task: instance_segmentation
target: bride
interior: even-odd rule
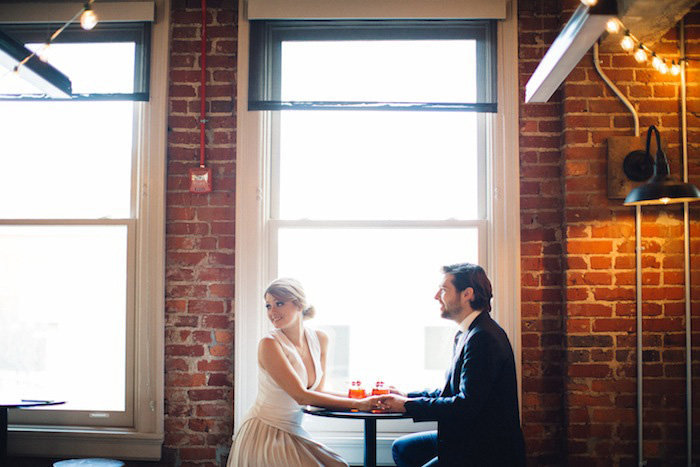
[[[309,434],[301,427],[302,406],[309,405],[335,409],[368,411],[376,407],[378,398],[352,399],[332,394],[324,391],[326,359],[329,338],[325,333],[304,326],[304,320],[312,317],[315,311],[307,302],[303,288],[297,280],[289,278],[280,278],[270,283],[264,295],[268,317],[275,329],[260,341],[258,348],[258,359],[259,371],[257,400],[244,418],[234,440],[226,467],[293,467],[322,466],[331,467],[348,465],[340,456],[323,445],[311,439]]]

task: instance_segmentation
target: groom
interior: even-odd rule
[[[444,388],[407,394],[397,391],[381,399],[381,408],[386,411],[407,413],[416,421],[438,421],[438,431],[411,434],[397,439],[392,446],[392,454],[398,467],[430,466],[451,467],[478,466],[508,467],[525,465],[525,446],[520,424],[514,355],[505,332],[490,316],[492,291],[491,283],[481,266],[465,263],[442,267],[444,276],[435,298],[440,304],[442,318],[455,321],[459,325],[452,364]]]

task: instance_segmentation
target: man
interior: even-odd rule
[[[443,389],[405,394],[396,390],[380,400],[381,408],[386,411],[407,413],[416,421],[437,420],[438,431],[412,434],[397,439],[392,446],[392,454],[398,467],[438,466],[442,467],[471,466],[508,467],[525,465],[525,445],[520,425],[514,355],[505,332],[490,316],[492,292],[491,284],[483,269],[477,265],[466,263],[443,267],[444,276],[435,298],[439,302],[443,318],[453,320],[459,325],[452,364]]]

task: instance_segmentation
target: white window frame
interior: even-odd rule
[[[79,424],[69,414],[51,413],[57,424],[50,425],[33,421],[40,414],[11,412],[9,418],[8,455],[19,456],[84,457],[113,457],[124,459],[158,460],[161,456],[164,433],[164,291],[165,269],[165,186],[167,138],[168,41],[169,35],[170,0],[134,2],[135,12],[116,1],[106,5],[100,20],[108,18],[119,21],[140,19],[155,7],[155,18],[151,27],[150,84],[150,102],[135,103],[136,120],[142,124],[134,130],[137,149],[133,188],[135,197],[133,218],[122,220],[44,220],[0,221],[0,224],[23,225],[83,225],[87,224],[126,225],[128,229],[128,253],[129,269],[134,272],[128,279],[128,327],[134,331],[127,334],[128,355],[133,357],[127,364],[127,398],[133,417],[113,423],[103,421],[89,425]],[[81,6],[74,2],[69,5],[30,3],[5,5],[0,10],[3,18],[31,22],[38,9],[55,8],[73,11]],[[21,6],[29,13],[23,17]]]
[[[257,394],[257,343],[267,329],[262,305],[261,294],[271,273],[268,269],[271,263],[266,246],[272,233],[266,222],[269,217],[266,195],[269,191],[271,140],[269,133],[272,124],[270,112],[247,110],[249,29],[245,8],[241,8],[239,22],[237,133],[236,277],[234,369],[234,422],[237,429],[245,413],[254,402]],[[517,44],[517,2],[508,0],[506,4],[506,19],[498,22],[497,40],[498,72],[498,113],[487,119],[492,128],[490,140],[486,142],[493,156],[487,169],[487,188],[490,198],[487,204],[488,237],[487,268],[495,290],[493,314],[509,336],[515,354],[519,388],[521,384],[520,277],[520,234],[518,114],[519,102]],[[347,457],[350,462],[362,462],[362,437],[320,439]],[[378,463],[391,465],[390,447],[393,436],[378,438]]]

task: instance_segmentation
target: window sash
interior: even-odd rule
[[[115,220],[111,219],[96,220],[28,220],[14,221],[0,220],[0,225],[23,226],[98,226],[121,225],[127,227],[127,235],[126,268],[127,272],[126,283],[126,307],[124,311],[126,319],[125,374],[125,411],[97,411],[65,410],[61,405],[43,409],[21,410],[10,411],[8,417],[9,425],[21,425],[26,428],[33,425],[72,426],[95,426],[130,427],[134,425],[134,374],[135,304],[135,276],[134,272],[136,260],[136,219]],[[86,351],[99,351],[99,349],[86,349]],[[57,312],[61,311],[57,306]]]
[[[497,112],[496,84],[497,80],[496,57],[496,23],[492,21],[336,21],[259,21],[251,21],[248,103],[248,110],[310,110],[314,109],[335,110],[341,109],[378,110],[424,111],[429,110],[442,111]],[[477,102],[412,102],[348,101],[284,101],[281,96],[281,57],[282,41],[361,40],[418,40],[422,39],[446,40],[451,39],[472,39],[477,41]]]
[[[0,100],[58,100],[62,101],[81,100],[126,100],[142,102],[150,101],[150,64],[149,55],[150,51],[151,23],[147,22],[122,22],[120,23],[101,23],[99,29],[88,31],[83,30],[78,24],[71,24],[52,42],[56,44],[69,43],[131,42],[135,43],[134,60],[134,80],[133,93],[86,93],[74,94],[69,98],[54,98],[41,95],[25,95],[17,96],[0,94]],[[64,24],[40,24],[6,23],[0,22],[0,30],[25,44],[34,43],[44,43],[47,39],[47,31],[55,31]]]

